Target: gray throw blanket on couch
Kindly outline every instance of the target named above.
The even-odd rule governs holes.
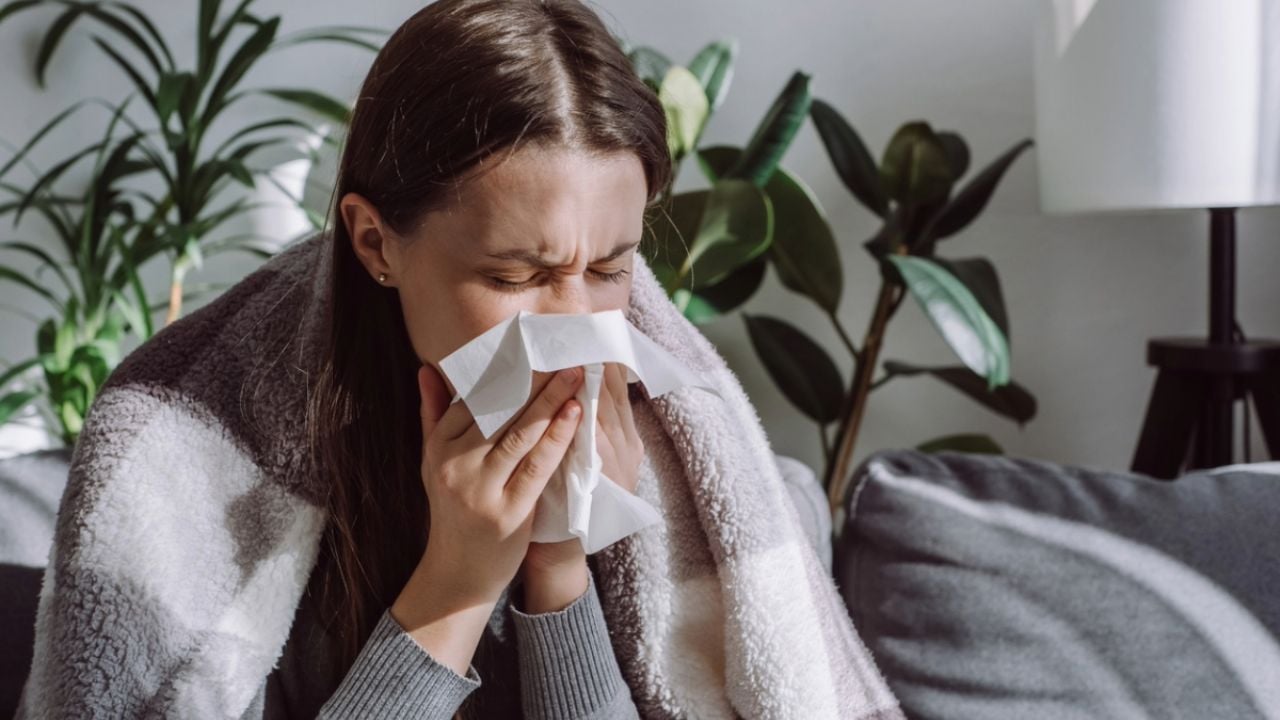
[[[100,391],[75,449],[39,600],[33,664],[18,717],[240,717],[262,694],[265,679],[279,658],[317,553],[325,518],[325,491],[308,471],[303,432],[304,404],[319,345],[330,278],[330,236],[317,234],[292,246],[211,303],[163,330],[126,359]],[[635,419],[647,452],[637,493],[663,513],[665,522],[623,539],[597,554],[599,594],[618,660],[637,706],[644,717],[902,718],[898,704],[852,625],[835,586],[801,529],[755,409],[719,354],[668,300],[647,264],[637,257],[628,320],[715,385],[720,397],[692,387],[636,403]]]

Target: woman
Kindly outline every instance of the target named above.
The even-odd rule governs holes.
[[[533,504],[566,450],[581,412],[574,399],[582,370],[536,377],[532,401],[504,430],[485,440],[463,403],[448,404],[454,390],[433,365],[458,347],[521,309],[539,313],[586,313],[625,308],[646,206],[660,195],[671,173],[662,108],[598,18],[578,2],[466,2],[443,0],[420,10],[393,35],[377,57],[358,96],[335,190],[341,222],[335,225],[336,280],[329,363],[321,375],[313,417],[333,417],[339,408],[370,408],[369,421],[315,434],[316,448],[334,489],[324,582],[329,614],[339,617],[343,671],[351,667],[357,646],[389,603],[375,637],[406,631],[451,673],[440,672],[437,710],[450,712],[481,683],[469,663],[500,596],[519,570],[523,592],[513,604],[525,714],[547,717],[568,706],[592,717],[634,717],[636,713],[611,652],[581,542],[529,543]],[[599,446],[605,475],[633,491],[644,452],[632,419],[624,367],[609,364],[602,396]],[[388,392],[384,378],[412,376],[418,364],[422,442],[391,442],[413,426],[408,393]],[[369,673],[385,670],[351,673],[332,704],[346,711]]]
[[[664,111],[600,20],[577,0],[438,0],[404,22],[379,53],[357,98],[336,181],[329,231],[291,246],[209,304],[159,332],[125,359],[99,391],[76,446],[40,596],[33,658],[18,717],[472,718],[765,717],[896,719],[902,717],[790,505],[758,416],[724,359],[674,307],[637,250],[646,209],[671,181]],[[664,521],[585,558],[578,542],[530,543],[531,509],[579,423],[572,398],[580,378],[538,374],[527,406],[487,441],[435,366],[445,355],[515,312],[584,313],[625,308],[638,329],[706,378],[716,394],[679,393],[653,398],[610,365],[598,416],[604,474],[659,508]]]

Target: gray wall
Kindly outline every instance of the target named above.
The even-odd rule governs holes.
[[[1145,366],[1144,349],[1148,336],[1202,333],[1206,327],[1207,212],[1180,212],[1078,217],[1045,216],[1038,209],[1034,152],[1015,164],[982,218],[941,247],[945,256],[989,256],[1000,270],[1012,325],[1013,375],[1040,398],[1040,414],[1022,430],[930,379],[897,380],[873,395],[855,459],[876,448],[908,445],[953,432],[987,432],[1013,454],[1093,466],[1128,466],[1155,371]],[[742,49],[729,99],[706,131],[706,143],[743,143],[772,98],[797,67],[813,74],[813,92],[843,111],[877,156],[899,123],[918,118],[968,138],[978,167],[1019,139],[1033,134],[1032,24],[1037,8],[1032,0],[909,0],[776,2],[711,0],[597,1],[596,6],[619,33],[637,43],[655,45],[677,59],[688,59],[711,38],[738,37]],[[71,37],[52,65],[49,90],[34,87],[28,68],[44,19],[33,13],[0,29],[0,138],[19,143],[59,109],[86,93],[109,97],[126,89],[81,31]],[[877,227],[840,184],[811,125],[803,128],[784,164],[812,184],[837,231],[848,279],[840,315],[855,338],[863,333],[877,286],[877,274],[859,246]],[[729,318],[706,327],[755,402],[777,451],[819,465],[820,449],[815,426],[794,410],[773,386],[747,344],[740,318]],[[1280,336],[1280,288],[1270,277],[1280,258],[1280,211],[1257,208],[1240,213],[1240,320],[1251,337]],[[358,51],[330,48],[292,51],[250,78],[254,84],[309,83],[351,98],[371,57]],[[418,6],[413,2],[261,1],[259,12],[284,11],[286,30],[333,22],[394,26]],[[948,349],[910,300],[892,324],[884,356],[928,363],[953,362]],[[844,372],[851,370],[830,325],[814,306],[771,281],[745,309],[790,317],[831,349]],[[0,316],[1,357],[9,361],[32,351],[32,324],[6,313]],[[168,32],[191,34],[195,1],[143,0]],[[228,255],[211,262],[200,280],[234,280],[254,264]],[[5,287],[0,304],[38,309],[29,298]],[[696,168],[685,167],[678,189],[701,185]],[[147,274],[159,294],[164,270],[157,264]],[[97,117],[86,116],[78,132],[100,127]],[[246,104],[236,116],[242,119],[266,107]],[[1254,424],[1254,460],[1263,450]],[[81,142],[73,125],[68,142]]]

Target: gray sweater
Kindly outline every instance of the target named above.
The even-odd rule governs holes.
[[[245,717],[279,720],[307,717],[338,718],[393,718],[448,719],[461,710],[462,718],[609,719],[639,719],[638,712],[616,661],[596,588],[593,567],[588,574],[588,586],[583,595],[561,611],[533,614],[524,613],[515,601],[522,593],[517,581],[507,588],[496,606],[465,677],[437,661],[385,610],[348,673],[343,678],[335,678],[323,628],[319,625],[314,584],[303,596],[283,656]]]

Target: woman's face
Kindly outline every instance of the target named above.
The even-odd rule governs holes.
[[[486,161],[496,166],[459,185],[449,205],[425,214],[418,225],[402,237],[383,222],[376,208],[359,195],[350,192],[339,201],[357,256],[376,281],[379,272],[388,275],[384,286],[399,292],[409,336],[419,358],[438,367],[438,360],[521,309],[536,313],[587,313],[626,308],[630,293],[633,263],[642,234],[647,188],[643,165],[633,152],[596,157],[576,150],[527,148]]]

